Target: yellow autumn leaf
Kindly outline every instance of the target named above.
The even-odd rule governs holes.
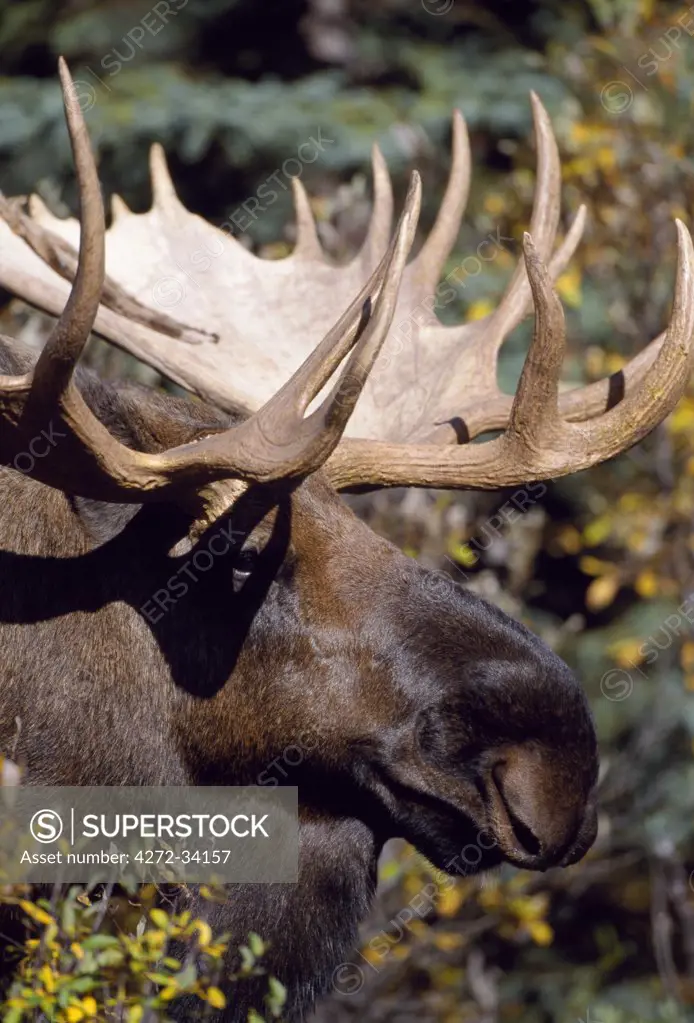
[[[436,970],[436,976],[438,981],[437,990],[441,991],[450,990],[460,990],[462,987],[466,978],[466,972],[462,968],[449,965]],[[460,1023],[460,1008],[458,1005],[451,1014],[443,1018],[442,1023]]]
[[[508,908],[519,920],[526,921],[541,919],[547,911],[548,905],[548,897],[543,893],[533,895],[525,895],[508,900]]]
[[[44,965],[38,972],[38,978],[42,986],[48,995],[55,991],[55,978],[49,965]]]
[[[584,555],[579,562],[579,567],[584,574],[594,576],[601,576],[613,572],[614,566],[610,563],[590,555]]]
[[[619,499],[619,510],[625,513],[632,513],[644,508],[647,502],[645,496],[641,494],[633,492],[629,492],[622,495]]]
[[[606,354],[603,349],[596,345],[591,345],[586,348],[583,360],[584,370],[590,377],[599,378],[606,375],[605,363],[606,361]]]
[[[622,667],[632,666],[641,662],[643,658],[642,650],[643,642],[640,638],[627,638],[608,645],[607,652],[616,664]]]
[[[592,581],[586,593],[586,605],[591,610],[597,611],[608,607],[613,601],[619,589],[620,582],[617,574],[605,575]]]
[[[628,361],[624,356],[617,353],[607,353],[605,360],[605,369],[606,373],[611,374],[616,373],[622,370]]]
[[[404,891],[408,895],[413,896],[419,893],[421,890],[423,882],[421,876],[417,873],[413,873],[413,874],[405,876],[402,882]]]
[[[691,692],[694,688],[694,641],[688,639],[682,645],[682,650],[680,653],[680,661],[685,674],[685,688]]]
[[[379,963],[383,959],[384,955],[382,951],[380,952],[368,945],[363,947],[360,953],[365,960],[372,965]]]
[[[405,960],[411,955],[411,946],[403,942],[393,946],[391,952],[394,959],[399,960]]]
[[[69,1006],[65,1012],[65,1017],[66,1023],[80,1023],[80,1021],[84,1019],[84,1014],[81,1008],[74,1006]]]
[[[226,997],[220,989],[216,987],[211,987],[207,989],[206,995],[208,1003],[215,1009],[224,1009],[226,1006]]]
[[[567,554],[578,554],[582,548],[581,534],[575,526],[571,525],[565,525],[558,528],[554,538],[559,547]]]
[[[440,897],[437,903],[437,909],[439,914],[444,917],[453,917],[465,900],[468,892],[464,886],[456,884],[441,893]]]
[[[551,944],[554,937],[554,933],[550,925],[545,920],[534,920],[526,923],[525,928],[536,945],[547,946]]]
[[[594,178],[595,163],[592,156],[581,156],[565,162],[564,167],[565,178],[568,180],[572,178],[590,179]]]
[[[434,944],[440,951],[454,951],[460,948],[465,944],[465,940],[462,935],[452,932],[443,932],[435,935],[434,940]]]
[[[19,900],[19,905],[29,917],[38,923],[46,925],[50,925],[55,923],[54,918],[44,910],[27,900]]]
[[[597,151],[596,156],[596,161],[599,168],[603,171],[610,172],[616,165],[616,157],[614,148],[610,146],[600,146]]]
[[[586,142],[590,141],[593,129],[589,126],[580,122],[576,122],[570,125],[569,133],[571,140],[576,142],[582,147]]]
[[[164,946],[167,940],[167,933],[164,931],[156,929],[158,930],[149,930],[145,932],[144,938],[151,947],[155,948]]]
[[[259,253],[261,258],[273,260],[285,258],[292,252],[292,247],[288,242],[280,241],[269,243],[262,246]]]
[[[567,305],[575,308],[580,306],[582,298],[581,289],[581,274],[579,269],[575,268],[571,268],[561,275],[556,282],[556,288],[560,296]]]
[[[467,310],[467,319],[473,321],[481,319],[494,311],[495,307],[493,303],[488,299],[482,299],[471,303]]]
[[[448,546],[448,552],[453,559],[465,567],[471,567],[475,565],[480,558],[470,547],[467,543],[450,542]]]
[[[601,544],[608,538],[612,530],[613,522],[613,518],[608,515],[601,515],[586,526],[583,531],[583,539],[586,545],[593,547]]]
[[[491,884],[484,887],[479,893],[477,897],[477,901],[482,908],[490,910],[500,908],[503,904],[503,894],[498,884]]]
[[[315,217],[319,221],[326,221],[330,219],[331,211],[331,204],[327,197],[321,197],[320,196],[311,198],[310,205]]]
[[[669,430],[673,433],[688,434],[694,435],[694,399],[685,396],[679,403],[669,418],[668,423]]]
[[[96,1016],[97,1010],[97,1003],[93,996],[87,995],[81,1000],[81,1006],[84,1012],[87,1017],[92,1017]]]
[[[639,596],[649,599],[657,595],[659,588],[659,579],[655,573],[651,569],[640,572],[635,581],[634,587]]]
[[[157,928],[164,931],[168,929],[170,922],[170,918],[164,910],[157,908],[150,910],[150,918]]]
[[[144,1013],[144,1008],[140,1005],[133,1005],[128,1011],[126,1018],[126,1023],[141,1023]]]
[[[483,204],[485,211],[496,217],[504,212],[506,205],[506,200],[502,194],[494,192],[490,192],[486,194]]]
[[[84,957],[84,951],[82,947],[79,943],[73,942],[70,946],[70,950],[74,956],[78,960],[82,960]]]
[[[191,923],[191,928],[198,931],[198,944],[202,949],[212,941],[212,931],[209,925],[204,920],[196,919]]]

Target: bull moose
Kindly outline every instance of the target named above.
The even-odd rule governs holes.
[[[557,249],[560,162],[549,118],[533,96],[539,182],[522,258],[496,311],[464,326],[443,326],[435,314],[454,283],[439,281],[465,209],[470,161],[464,121],[454,116],[452,170],[437,219],[415,258],[408,262],[420,205],[420,178],[414,173],[397,228],[389,243],[393,202],[388,171],[374,151],[374,210],[363,248],[348,266],[331,266],[322,254],[305,190],[294,180],[299,238],[292,256],[276,261],[258,259],[229,234],[188,212],[177,198],[160,149],[152,154],[152,210],[135,215],[117,198],[107,233],[96,166],[69,71],[61,60],[60,73],[80,196],[80,221],[57,220],[38,202],[1,201],[0,284],[59,318],[37,359],[19,342],[3,336],[0,346],[0,749],[23,760],[30,783],[123,785],[251,784],[303,734],[313,738],[290,778],[300,793],[300,877],[298,885],[232,886],[228,905],[208,905],[189,893],[197,911],[240,941],[253,929],[270,942],[269,969],[288,986],[287,1019],[301,1019],[351,948],[374,893],[377,857],[386,839],[402,835],[442,869],[456,872],[461,847],[485,832],[480,870],[505,860],[532,871],[576,863],[596,838],[597,740],[586,696],[568,666],[524,626],[452,581],[442,594],[427,571],[375,533],[349,509],[338,492],[397,486],[488,490],[557,477],[607,460],[640,440],[672,411],[687,381],[694,328],[691,236],[679,221],[675,296],[669,328],[610,380],[559,393],[565,329],[562,308],[553,284],[579,244],[585,213],[582,208]],[[76,365],[92,329],[203,399],[189,401],[125,382],[104,382]],[[495,361],[504,338],[534,306],[535,330],[515,397],[499,391]],[[218,1018],[241,1021],[258,992],[248,988]],[[501,433],[482,443],[469,442],[490,429]],[[171,1009],[190,1019],[190,1006]]]

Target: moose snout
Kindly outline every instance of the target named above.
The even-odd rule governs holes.
[[[594,796],[584,781],[581,772],[572,771],[542,750],[532,747],[518,746],[504,751],[502,756],[489,768],[486,786],[489,800],[490,826],[504,855],[513,863],[526,868],[543,870],[556,865],[567,866],[580,860],[594,842],[597,832],[597,815]]]

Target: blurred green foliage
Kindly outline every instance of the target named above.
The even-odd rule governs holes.
[[[0,4],[0,45],[6,77],[0,80],[0,183],[10,195],[37,189],[58,211],[74,204],[72,172],[55,75],[56,54],[67,55],[83,93],[106,192],[118,191],[136,210],[148,206],[147,148],[156,139],[164,144],[186,205],[218,223],[319,129],[332,143],[304,173],[325,247],[337,259],[346,258],[361,240],[368,212],[368,160],[372,142],[381,143],[401,198],[408,170],[416,165],[425,177],[424,227],[432,222],[447,174],[451,108],[460,106],[471,130],[475,168],[470,208],[451,259],[452,268],[496,226],[517,239],[528,221],[535,177],[528,89],[536,89],[550,111],[563,158],[565,227],[581,201],[590,209],[584,242],[559,284],[571,332],[564,379],[577,383],[614,373],[664,327],[671,299],[675,254],[674,215],[691,225],[694,211],[694,14],[687,4],[646,0],[490,0],[483,5],[461,0],[275,0],[180,0],[169,3],[26,0]],[[318,1021],[621,1023],[694,1020],[694,390],[667,423],[625,457],[556,484],[520,520],[489,530],[490,518],[511,495],[385,495],[355,501],[364,516],[424,562],[451,573],[527,622],[575,666],[590,694],[602,743],[601,826],[597,844],[582,864],[536,877],[505,869],[484,880],[439,878],[410,848],[393,848],[383,864],[380,906],[364,928],[358,992],[335,994],[318,1009]],[[462,303],[445,311],[453,318],[484,316],[510,277],[517,248],[469,280]],[[270,257],[285,254],[293,241],[289,205],[279,201],[252,225],[248,242]],[[520,370],[529,332],[525,323],[506,344],[499,379],[510,390]],[[132,371],[121,356],[106,365],[109,372]]]

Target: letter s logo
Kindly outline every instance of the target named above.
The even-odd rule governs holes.
[[[63,829],[63,823],[59,813],[49,809],[45,809],[36,812],[31,819],[30,826],[30,831],[35,840],[43,844],[51,843],[57,841],[61,836]]]

